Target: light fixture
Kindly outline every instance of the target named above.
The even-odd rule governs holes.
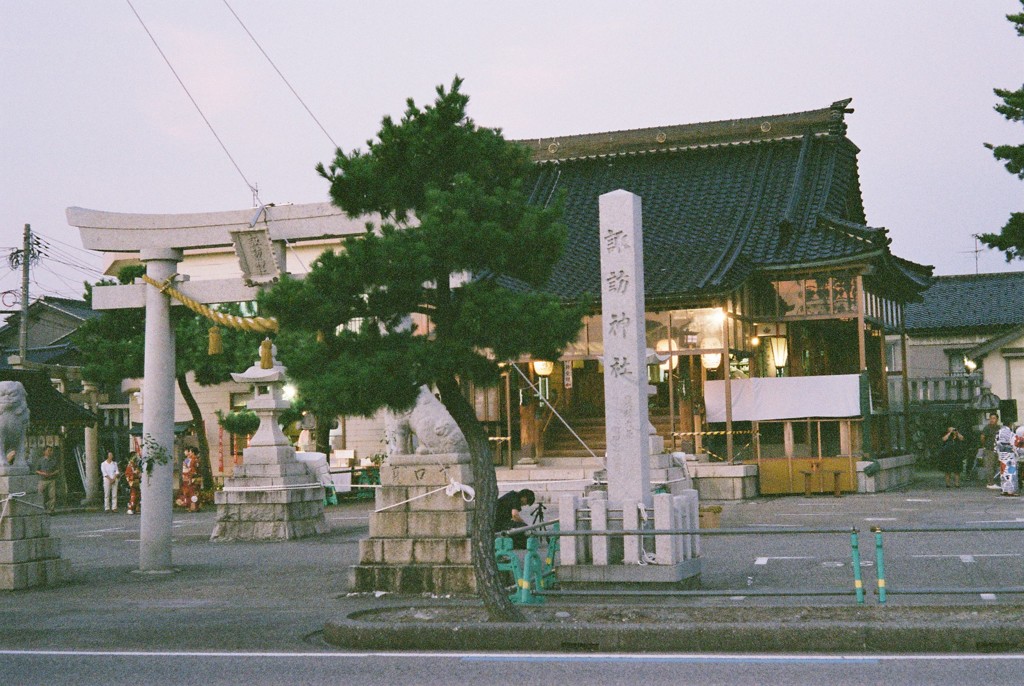
[[[977,364],[974,360],[970,359],[965,356],[963,362],[964,366],[966,370],[969,374],[973,374],[977,368]]]
[[[297,388],[292,384],[286,384],[282,390],[282,399],[288,401],[294,400],[297,395]]]
[[[759,346],[760,342],[760,338],[759,337],[755,335],[755,336],[751,337],[750,342],[751,346],[755,347]]]
[[[776,376],[781,377],[783,373],[788,360],[788,343],[786,337],[779,336],[769,338],[773,361],[776,369]]]
[[[541,377],[549,377],[553,372],[554,366],[554,362],[545,360],[534,360],[533,363],[534,370],[537,375]]]
[[[549,378],[554,369],[554,362],[545,360],[535,360],[532,362],[534,371],[538,376],[537,385],[537,390],[538,396],[542,402],[546,400],[550,397],[550,382]]]
[[[708,370],[716,369],[720,366],[722,359],[722,353],[703,353],[701,356],[701,361],[704,368]],[[704,348],[720,348],[721,344],[720,340],[716,338],[707,338],[700,346]]]
[[[671,354],[679,350],[679,346],[674,339],[663,339],[656,342],[655,347],[655,352],[660,360],[667,358],[660,362],[660,368],[665,372],[675,369],[678,365],[678,356]],[[662,354],[668,353],[667,357]]]

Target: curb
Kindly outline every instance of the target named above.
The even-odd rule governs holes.
[[[506,651],[523,646],[510,638],[528,632],[531,646],[543,652],[608,653],[665,653],[678,652],[715,653],[1016,653],[1024,642],[1024,616],[1017,607],[1003,606],[995,613],[984,607],[870,608],[830,608],[831,618],[814,617],[816,608],[760,608],[748,619],[726,607],[680,608],[686,619],[637,623],[553,621],[531,621],[524,623],[465,621],[395,621],[387,616],[417,610],[452,614],[459,610],[431,605],[410,605],[355,612],[324,627],[324,639],[333,646],[347,649],[465,651]],[[570,614],[578,608],[559,607]]]

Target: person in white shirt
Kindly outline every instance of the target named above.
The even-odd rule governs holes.
[[[104,511],[117,511],[118,504],[117,499],[117,484],[120,473],[112,451],[108,451],[107,456],[105,461],[101,463],[101,470],[103,478],[104,498]]]

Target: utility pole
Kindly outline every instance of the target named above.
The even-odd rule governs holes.
[[[19,355],[22,368],[26,367],[27,358],[29,293],[30,273],[30,265],[32,253],[31,237],[32,237],[30,224],[25,224],[24,231],[21,265],[22,269],[21,319],[19,333]]]

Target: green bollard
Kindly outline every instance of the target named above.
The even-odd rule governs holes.
[[[878,594],[879,604],[886,604],[886,585],[884,569],[884,561],[882,537],[882,532],[880,527],[874,527],[876,547],[876,569]]]
[[[854,576],[854,581],[857,603],[861,605],[865,603],[860,560],[859,543],[859,532],[855,530],[851,532],[851,554]]]
[[[527,540],[523,577],[518,580],[518,589],[516,603],[521,604],[541,604],[545,603],[545,598],[534,594],[533,590],[540,587],[543,570],[541,560],[538,552],[539,542],[536,536],[530,535]]]

